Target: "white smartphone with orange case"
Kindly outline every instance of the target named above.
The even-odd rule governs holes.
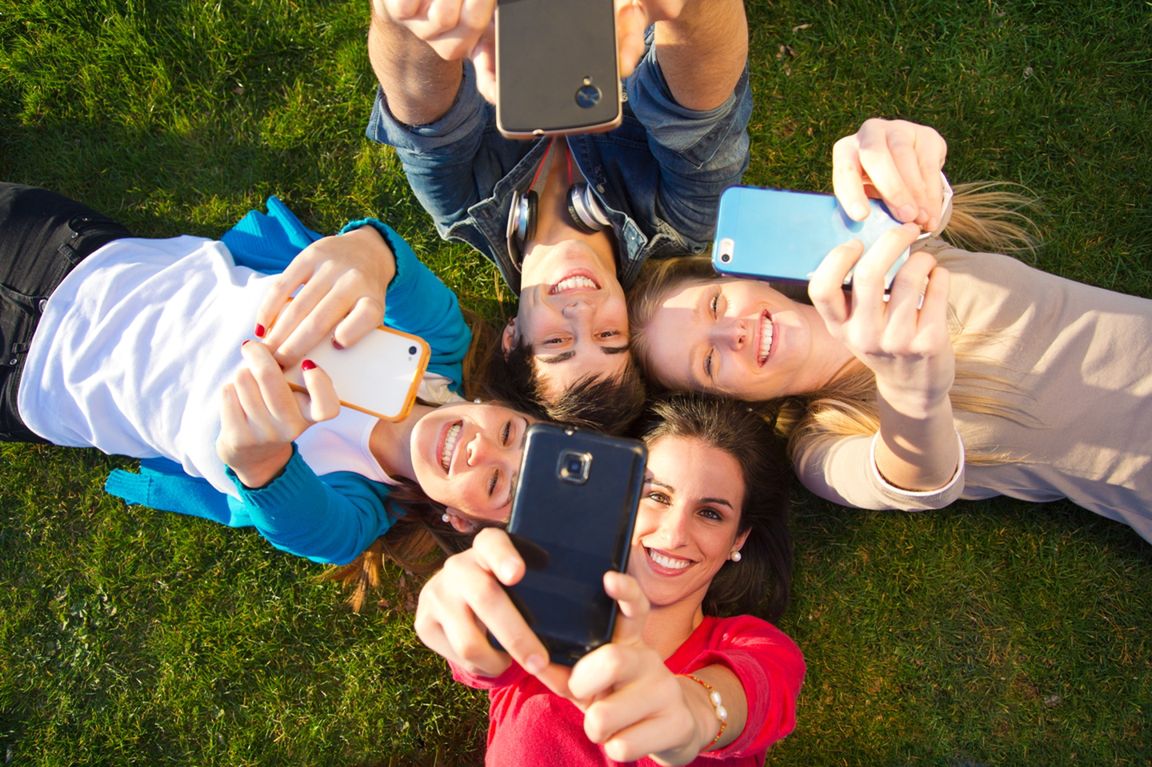
[[[427,368],[430,356],[429,345],[421,337],[381,325],[350,347],[337,349],[329,336],[304,355],[313,361],[330,376],[341,404],[385,420],[398,421],[407,416],[415,400],[418,388]],[[284,373],[293,389],[305,392],[302,369],[295,365]]]

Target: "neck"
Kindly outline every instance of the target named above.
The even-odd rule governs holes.
[[[643,636],[644,642],[657,651],[664,660],[670,657],[688,638],[695,629],[703,621],[702,604],[682,601],[671,605],[652,608],[644,627]]]
[[[400,422],[377,421],[370,436],[369,443],[371,452],[387,474],[394,478],[415,479],[412,457],[412,433],[417,422],[435,408],[417,403],[412,408],[408,416]]]
[[[808,372],[811,376],[810,382],[802,389],[803,393],[818,391],[827,387],[839,379],[852,368],[852,364],[856,359],[848,347],[832,336],[828,331],[822,319],[814,307],[807,305],[802,305],[804,311],[812,312],[813,318],[809,325],[812,329],[813,336],[811,340],[813,350],[820,350],[820,355],[809,368]]]

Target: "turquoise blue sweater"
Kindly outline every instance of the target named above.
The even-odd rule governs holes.
[[[293,455],[282,473],[264,488],[247,489],[229,472],[240,495],[239,499],[219,493],[205,480],[185,475],[177,463],[164,459],[143,459],[140,474],[115,469],[106,482],[107,491],[132,503],[206,518],[233,527],[254,526],[275,548],[319,562],[341,564],[349,562],[389,529],[399,512],[389,501],[389,486],[348,471],[316,476],[293,448]],[[349,222],[340,233],[370,224],[383,234],[396,256],[397,272],[386,293],[386,324],[423,337],[431,347],[429,370],[447,377],[456,391],[462,383],[462,363],[471,338],[454,293],[420,262],[408,244],[388,226],[372,218]],[[280,200],[270,196],[266,214],[252,210],[221,238],[238,264],[266,273],[281,272],[296,254],[322,236],[304,226]]]

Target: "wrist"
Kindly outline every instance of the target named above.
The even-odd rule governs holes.
[[[268,448],[259,455],[243,461],[228,464],[237,480],[248,490],[258,490],[267,486],[282,474],[293,454],[293,445],[289,443]]]
[[[677,678],[681,683],[685,698],[688,702],[696,727],[697,737],[695,741],[697,755],[716,749],[728,728],[728,713],[720,694],[714,686],[694,674],[678,674]]]

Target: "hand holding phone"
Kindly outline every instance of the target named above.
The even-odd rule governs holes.
[[[567,685],[569,668],[548,663],[546,649],[527,624],[502,587],[516,583],[524,574],[525,566],[507,533],[499,528],[485,528],[477,534],[470,549],[449,557],[442,569],[427,581],[420,594],[414,623],[416,632],[424,644],[455,665],[472,674],[494,678],[504,672],[513,659],[558,695],[570,697]],[[498,646],[489,640],[494,636]]]
[[[524,559],[527,571],[520,581],[506,590],[555,663],[570,665],[590,651],[612,639],[618,603],[604,592],[603,579],[607,571],[625,572],[643,481],[647,450],[640,441],[547,424],[535,424],[529,428],[508,531]]]
[[[564,0],[498,0],[495,17],[497,127],[506,136],[517,138],[607,130],[619,125],[621,117],[621,85],[617,46],[614,0],[586,0],[579,2]]]

